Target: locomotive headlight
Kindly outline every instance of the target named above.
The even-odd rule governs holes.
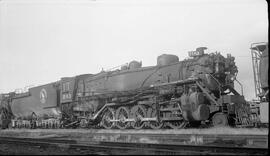
[[[234,81],[236,78],[233,74],[230,78],[231,81]]]
[[[226,76],[227,74],[226,79],[230,81],[234,81],[236,79],[236,75],[231,74],[230,72],[226,72]]]
[[[215,65],[215,73],[219,73],[219,64],[218,61]]]

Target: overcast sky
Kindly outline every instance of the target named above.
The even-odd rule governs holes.
[[[267,3],[263,0],[141,0],[0,0],[0,92],[7,92],[30,85],[40,85],[56,81],[63,77],[74,76],[80,74],[100,72],[102,68],[107,69],[135,60],[142,61],[143,66],[156,65],[156,57],[165,53],[178,55],[181,60],[187,57],[187,52],[195,49],[200,46],[209,47],[208,52],[218,51],[225,55],[229,53],[236,57],[236,64],[239,70],[238,78],[244,86],[244,94],[248,100],[255,97],[251,56],[249,48],[252,42],[268,42],[268,24]]]

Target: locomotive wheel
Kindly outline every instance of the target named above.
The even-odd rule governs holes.
[[[0,112],[0,127],[1,129],[5,129],[9,127],[8,126],[10,122],[10,121],[7,116],[4,109],[1,109]]]
[[[163,126],[163,122],[155,121],[151,121],[150,120],[149,125],[152,129],[159,129]],[[157,117],[157,113],[156,109],[151,108],[149,109],[148,110],[148,117],[150,118]]]
[[[3,119],[4,121],[2,110],[0,110],[0,128],[3,129],[4,128],[4,124]]]
[[[171,121],[167,122],[167,124],[170,128],[175,129],[180,129],[185,127],[187,123],[182,119],[183,120],[177,121]]]
[[[52,129],[52,122],[49,122],[48,124],[48,128],[51,129]]]
[[[144,127],[145,126],[145,122],[141,121],[141,119],[146,117],[146,114],[145,107],[141,105],[137,105],[132,107],[130,117],[133,119],[135,119],[135,122],[131,122],[131,126],[135,129],[140,129]]]
[[[57,123],[55,121],[53,124],[53,129],[56,129],[57,127]]]
[[[216,113],[212,118],[212,123],[214,127],[227,126],[228,124],[228,119],[226,114],[222,113]]]
[[[43,128],[48,129],[48,125],[49,125],[47,121],[45,124],[45,127]]]
[[[56,122],[55,125],[56,129],[59,129],[60,127],[60,123]]]
[[[120,129],[125,129],[129,126],[129,122],[128,122],[125,120],[129,118],[129,110],[125,107],[121,107],[117,109],[116,114],[116,119],[119,120],[121,120],[116,122],[116,126]]]
[[[114,122],[109,121],[112,120],[116,119],[115,118],[115,113],[113,109],[110,108],[106,110],[102,118],[101,125],[106,129],[110,129],[114,126]]]
[[[13,128],[12,125],[11,121],[8,125],[9,130],[10,129]]]

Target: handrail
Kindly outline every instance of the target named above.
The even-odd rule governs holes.
[[[198,78],[190,78],[183,80],[179,80],[175,81],[162,83],[158,84],[154,84],[150,85],[151,88],[155,87],[159,87],[169,85],[177,84],[192,83],[200,79]]]
[[[113,71],[113,70],[123,66],[127,66],[128,64],[129,63],[124,63],[126,64],[119,65],[105,70],[105,72],[109,72]]]
[[[219,94],[221,98],[221,88],[222,84],[211,74],[208,74],[217,82],[219,89]]]
[[[217,85],[222,86],[222,85],[212,74],[208,74],[219,84]]]

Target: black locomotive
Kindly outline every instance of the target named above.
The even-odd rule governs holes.
[[[205,47],[201,47],[189,52],[189,58],[180,62],[178,56],[164,54],[158,57],[156,66],[142,67],[142,63],[137,61],[133,61],[128,64],[121,66],[121,68],[109,71],[102,71],[97,74],[88,74],[62,78],[60,81],[55,82],[41,86],[30,88],[28,92],[19,94],[11,93],[2,95],[1,119],[2,127],[28,127],[34,128],[38,127],[45,128],[76,127],[103,127],[107,129],[117,128],[121,129],[132,128],[136,129],[147,128],[159,129],[167,127],[174,128],[182,128],[186,126],[213,125],[229,125],[233,126],[242,125],[240,126],[253,124],[248,113],[248,105],[244,99],[234,88],[234,84],[238,70],[235,64],[235,58],[228,54],[226,58],[219,53],[204,54]]]

